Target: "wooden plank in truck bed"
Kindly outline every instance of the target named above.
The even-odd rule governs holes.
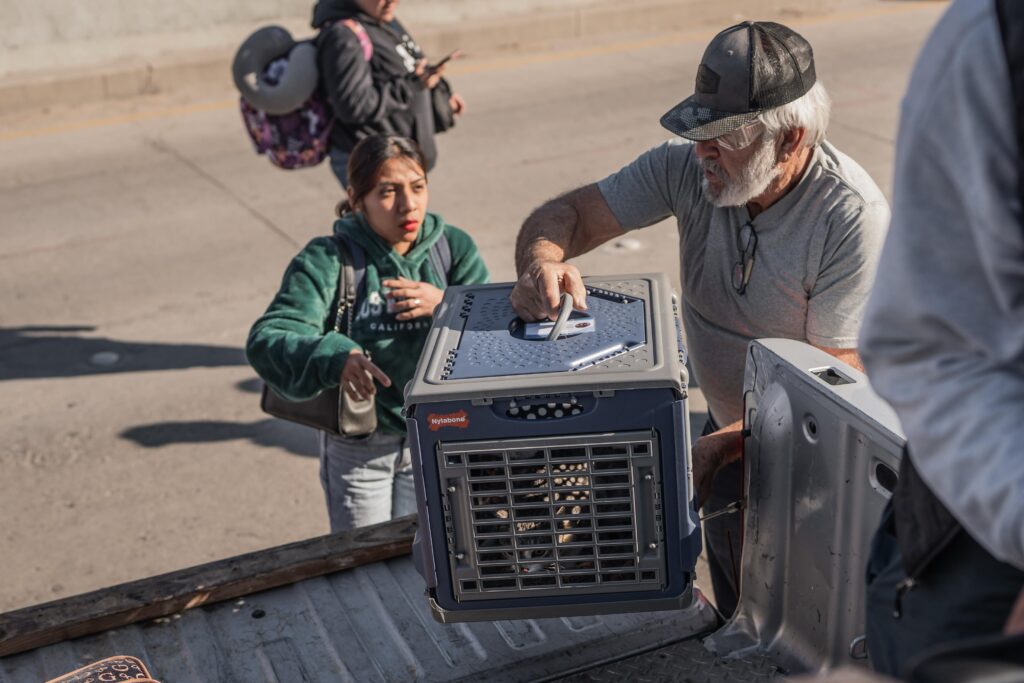
[[[416,516],[412,515],[384,523],[334,535],[327,535],[188,568],[6,613],[0,615],[0,657],[154,618],[163,617],[206,604],[224,601],[330,573],[345,570],[409,553],[416,526]]]

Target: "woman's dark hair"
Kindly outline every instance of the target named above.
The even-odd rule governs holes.
[[[382,167],[387,161],[398,158],[408,159],[416,163],[426,173],[426,163],[418,144],[411,139],[395,136],[375,135],[364,138],[356,145],[349,156],[347,167],[348,179],[348,197],[337,205],[336,213],[340,217],[352,212],[359,201],[373,190],[379,179]]]

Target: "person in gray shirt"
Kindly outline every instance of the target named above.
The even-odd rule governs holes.
[[[887,201],[862,167],[824,140],[830,112],[829,96],[816,80],[812,48],[802,36],[775,22],[744,22],[721,31],[707,47],[697,73],[695,93],[662,116],[662,126],[682,137],[652,149],[616,173],[543,204],[525,222],[517,239],[516,262],[519,278],[511,296],[513,307],[526,320],[554,317],[562,290],[571,294],[576,308],[586,309],[585,291],[578,269],[564,262],[630,230],[646,227],[674,215],[678,222],[684,324],[692,369],[709,403],[709,425],[692,453],[698,504],[715,511],[742,496],[742,386],[747,344],[754,338],[777,337],[805,340],[858,367],[855,347],[860,321],[889,216]],[[737,600],[741,528],[738,514],[705,523],[708,554],[717,607],[729,616]]]
[[[874,540],[868,571],[867,642],[874,667],[888,674],[903,676],[913,657],[940,643],[1001,632],[1024,585],[1024,227],[1020,191],[1021,153],[1015,127],[1015,108],[996,4],[991,0],[961,0],[951,5],[928,39],[916,63],[903,103],[896,152],[892,227],[882,253],[877,281],[867,309],[860,343],[873,388],[895,408],[908,439],[899,482]],[[1018,601],[1017,628],[1024,633],[1024,596]],[[1024,30],[1024,10],[1016,9],[1017,30]]]

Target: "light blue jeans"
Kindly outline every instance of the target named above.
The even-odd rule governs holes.
[[[417,511],[410,449],[404,437],[377,431],[364,437],[348,437],[320,432],[320,476],[325,495],[332,533],[382,522]]]

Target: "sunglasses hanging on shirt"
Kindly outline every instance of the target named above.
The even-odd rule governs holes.
[[[732,275],[732,284],[738,295],[743,295],[749,283],[753,267],[758,238],[752,222],[748,222],[739,231],[739,261],[734,264]]]

